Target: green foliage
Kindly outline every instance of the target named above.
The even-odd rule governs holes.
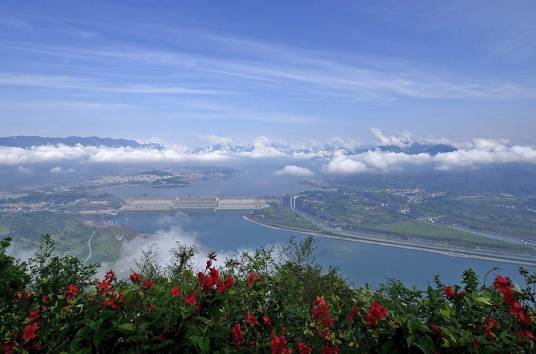
[[[0,241],[0,306],[5,307],[7,303],[11,302],[12,297],[16,291],[24,289],[29,279],[28,275],[26,273],[25,265],[12,257],[6,254],[8,248],[11,242],[11,238],[6,238]]]
[[[498,353],[533,353],[536,349],[534,335],[536,273],[520,270],[525,280],[523,287],[511,283],[509,279],[497,277],[491,287],[483,285],[471,269],[464,272],[460,286],[442,284],[437,276],[434,285],[422,290],[407,287],[397,281],[391,281],[375,289],[351,287],[335,269],[324,269],[314,263],[315,247],[312,238],[301,243],[292,241],[284,250],[260,249],[253,253],[243,253],[235,259],[218,260],[221,266],[216,269],[216,254],[210,254],[205,265],[197,275],[193,259],[197,252],[195,248],[179,244],[171,251],[172,263],[164,267],[155,264],[153,252],[149,249],[138,262],[138,270],[127,279],[120,279],[111,271],[96,279],[96,265],[85,266],[74,257],[55,257],[52,239],[44,235],[39,253],[25,264],[5,255],[10,240],[0,242],[0,283],[10,291],[3,294],[0,312],[0,340],[5,351],[69,353],[159,352],[180,353],[227,353],[236,352],[307,353],[306,346],[316,353],[450,353],[473,352]]]
[[[61,257],[54,254],[55,246],[53,239],[49,234],[42,235],[39,250],[36,255],[28,260],[27,268],[30,275],[30,280],[27,287],[32,291],[43,295],[52,294],[58,289],[64,289],[70,284],[75,284],[80,287],[84,287],[90,284],[91,279],[96,273],[99,265],[85,265],[75,257],[71,256],[65,256]]]

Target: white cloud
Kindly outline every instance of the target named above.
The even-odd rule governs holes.
[[[234,144],[234,140],[230,138],[216,135],[212,134],[208,134],[206,135],[199,135],[197,136],[199,139],[206,140],[214,144],[223,145],[229,145]]]
[[[92,78],[68,76],[33,74],[20,74],[0,73],[0,85],[53,88],[54,89],[68,89],[120,93],[168,94],[189,95],[211,95],[228,94],[231,92],[207,89],[169,85],[163,84],[159,85],[139,83],[108,84]]]
[[[253,159],[284,158],[299,161],[314,159],[324,161],[323,171],[332,174],[348,174],[370,172],[388,172],[418,165],[428,165],[432,168],[443,170],[459,168],[475,168],[485,165],[507,163],[536,163],[536,148],[532,146],[513,145],[504,140],[476,139],[470,142],[457,144],[457,151],[438,153],[434,155],[427,153],[411,154],[403,152],[382,151],[378,149],[363,151],[350,149],[330,144],[296,145],[290,145],[280,141],[274,141],[266,137],[258,137],[250,145],[217,145],[193,150],[181,145],[171,145],[161,148],[142,148],[124,147],[47,145],[24,148],[0,146],[0,166],[20,166],[26,169],[28,165],[44,163],[53,164],[50,173],[70,172],[59,167],[62,162],[122,164],[178,163],[182,162],[213,163],[243,159]],[[309,173],[293,163],[275,174],[304,174]]]
[[[409,132],[403,132],[398,135],[387,136],[382,133],[380,129],[372,127],[371,131],[374,136],[378,141],[379,145],[388,146],[396,146],[401,148],[406,147],[412,145],[414,141]]]
[[[467,143],[465,148],[450,152],[440,153],[433,155],[427,153],[411,154],[400,152],[392,152],[376,150],[372,150],[356,154],[349,154],[342,152],[337,152],[323,168],[327,173],[338,174],[356,174],[373,171],[380,172],[388,172],[406,167],[429,164],[434,168],[440,170],[450,170],[458,168],[474,168],[485,165],[509,163],[529,163],[536,164],[536,149],[530,146],[508,145],[500,141],[485,139],[476,139],[471,144]]]
[[[355,160],[350,156],[339,153],[334,156],[324,168],[325,172],[333,174],[339,174],[343,175],[348,174],[357,174],[369,171],[367,165],[360,161]]]
[[[104,265],[100,268],[113,267],[121,278],[129,275],[131,271],[136,269],[136,261],[142,258],[142,252],[150,248],[154,249],[155,262],[162,267],[169,265],[172,260],[170,250],[176,247],[178,242],[183,245],[196,247],[199,251],[192,260],[194,270],[203,270],[205,266],[207,258],[207,254],[212,250],[203,245],[198,239],[195,233],[186,232],[178,226],[174,226],[168,230],[160,230],[151,235],[139,235],[131,239],[122,242],[120,250],[119,260],[113,265]],[[224,252],[218,252],[217,259],[212,265],[218,266],[224,263],[225,259],[234,257],[242,251],[252,251],[244,249],[232,253]]]
[[[448,98],[499,99],[536,97],[536,90],[534,86],[518,80],[507,82],[498,77],[487,80],[462,76],[454,72],[446,72],[396,58],[376,56],[372,58],[348,53],[330,53],[237,38],[200,33],[190,30],[180,32],[198,49],[187,46],[177,46],[176,50],[143,47],[125,44],[119,46],[113,42],[107,45],[79,47],[73,46],[45,46],[36,43],[30,47],[10,46],[11,50],[21,50],[73,61],[79,59],[97,61],[103,65],[115,65],[120,62],[143,69],[148,66],[166,69],[174,73],[182,71],[195,74],[196,80],[210,83],[209,89],[197,93],[209,93],[213,85],[218,88],[214,93],[224,93],[229,88],[241,87],[246,92],[276,86],[280,88],[298,88],[289,92],[305,94],[309,97],[331,98],[336,97],[352,100],[389,100],[404,97],[423,99]],[[162,34],[169,35],[169,28],[161,29],[152,26],[150,30],[143,28],[146,33],[161,38]],[[215,48],[225,56],[211,57],[200,49]],[[157,90],[172,91],[164,86]]]
[[[22,166],[18,166],[17,169],[19,172],[27,174],[32,173],[32,170],[26,167]]]
[[[476,167],[487,164],[510,163],[536,163],[536,148],[529,146],[524,146],[514,145],[510,146],[501,141],[485,139],[476,139],[473,143],[472,147],[465,149],[460,149],[454,152],[442,153],[435,156],[434,160],[437,164],[437,169],[446,170],[457,168],[470,167]]]
[[[275,172],[274,171],[274,175],[279,176],[285,175],[292,176],[306,177],[314,175],[314,172],[306,168],[293,165],[288,165],[283,168]]]
[[[282,157],[286,156],[286,153],[282,151],[277,147],[273,143],[268,137],[262,136],[255,139],[254,143],[252,148],[247,150],[238,152],[238,155],[243,157],[258,158],[265,158]]]
[[[54,174],[65,173],[70,173],[75,172],[75,170],[71,168],[67,169],[63,169],[61,166],[57,166],[50,169],[49,172]]]

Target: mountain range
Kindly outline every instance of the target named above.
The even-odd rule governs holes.
[[[72,136],[68,137],[52,137],[30,136],[12,136],[8,137],[0,137],[0,146],[4,146],[24,148],[29,148],[33,146],[48,145],[58,145],[60,144],[70,146],[82,145],[87,146],[103,146],[116,148],[121,147],[144,148],[161,148],[160,144],[149,143],[151,144],[143,144],[134,140],[109,138]]]

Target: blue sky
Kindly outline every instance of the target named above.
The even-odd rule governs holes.
[[[533,144],[536,129],[536,1],[373,1],[170,1],[3,1],[0,5],[0,135],[93,135],[143,139],[158,138],[179,144],[201,145],[204,136],[211,134],[245,140],[262,135],[284,140],[346,137],[368,141],[371,126],[390,133],[409,131],[420,137],[460,140],[480,137],[509,139],[521,143]]]

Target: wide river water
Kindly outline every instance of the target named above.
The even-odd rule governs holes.
[[[518,281],[517,265],[490,261],[457,257],[419,251],[333,239],[318,238],[318,262],[325,266],[336,266],[356,287],[368,282],[372,287],[393,278],[400,280],[408,286],[415,285],[421,289],[433,283],[433,278],[437,273],[445,283],[459,283],[462,272],[470,267],[483,277],[488,271],[495,267],[500,268],[500,272]],[[241,214],[220,213],[186,214],[178,212],[173,214],[143,213],[124,213],[114,217],[114,221],[126,225],[143,232],[153,234],[174,231],[178,229],[189,235],[194,235],[198,244],[206,249],[227,252],[246,249],[253,250],[260,247],[287,243],[291,237],[300,240],[307,236],[289,231],[272,229],[244,220]],[[245,173],[230,179],[218,181],[201,181],[184,188],[123,187],[111,188],[108,192],[124,197],[147,195],[151,196],[221,195],[248,195],[252,196],[275,195],[282,195],[308,189],[298,183],[304,177],[275,177],[273,172],[285,165],[274,162],[273,164],[264,163],[238,168]]]
[[[462,272],[469,267],[475,270],[482,277],[494,267],[500,268],[499,273],[507,275],[518,281],[517,266],[512,264],[449,256],[412,250],[333,239],[317,238],[318,254],[318,262],[323,265],[337,267],[345,277],[358,287],[366,283],[375,286],[390,279],[398,279],[408,286],[413,285],[423,288],[432,283],[434,275],[438,274],[444,283],[459,283]],[[145,213],[123,213],[114,217],[114,221],[146,233],[169,233],[179,229],[184,233],[195,237],[197,243],[206,249],[229,253],[246,249],[251,250],[265,246],[284,245],[293,237],[298,241],[307,236],[292,232],[269,228],[244,220],[241,214],[219,213],[186,214],[178,212],[171,214]],[[493,278],[490,274],[488,281]]]

